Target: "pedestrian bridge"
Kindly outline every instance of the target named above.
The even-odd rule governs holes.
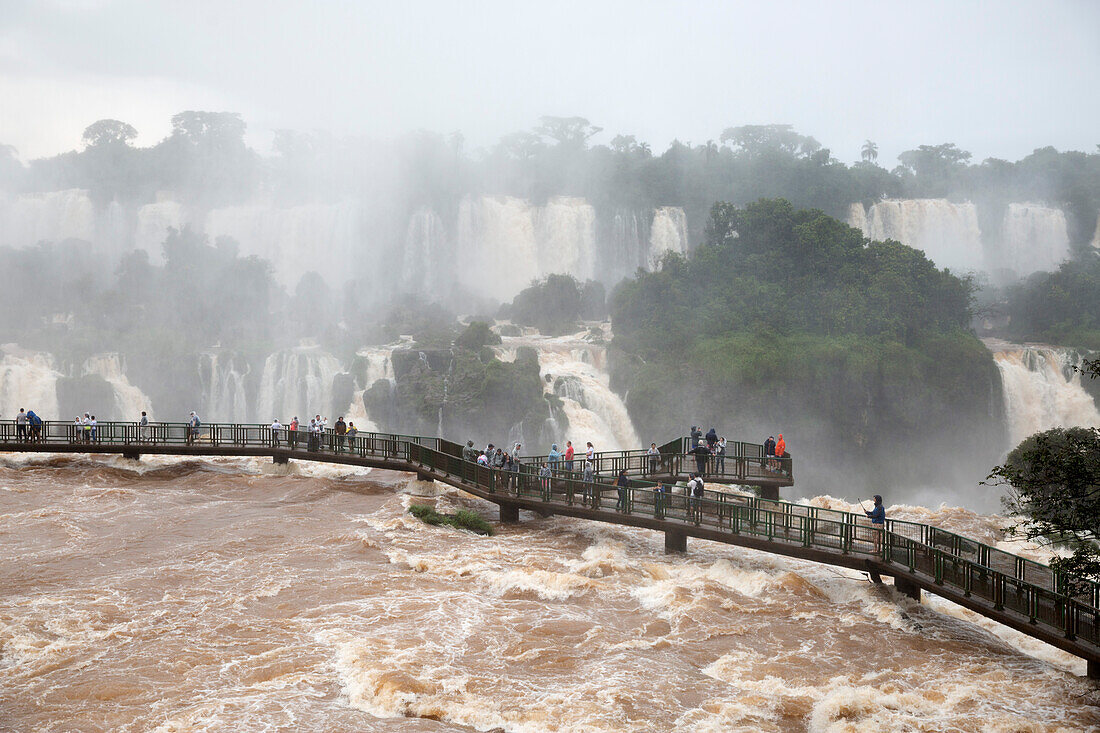
[[[702,498],[692,500],[677,489],[659,490],[655,482],[678,478],[696,467],[696,456],[685,452],[684,438],[661,446],[661,459],[655,467],[643,451],[599,453],[595,459],[597,474],[592,482],[582,481],[579,469],[583,459],[574,461],[577,471],[558,470],[549,479],[536,474],[540,457],[528,459],[515,472],[492,469],[462,459],[462,445],[441,438],[360,432],[353,441],[340,442],[329,432],[315,451],[308,450],[304,431],[296,440],[277,440],[268,426],[241,424],[208,424],[192,435],[183,423],[100,423],[94,437],[71,423],[46,422],[34,441],[21,440],[13,422],[0,422],[0,452],[119,454],[136,460],[142,455],[269,457],[280,464],[295,459],[414,472],[420,479],[441,481],[500,506],[501,522],[518,522],[520,510],[568,516],[664,532],[666,552],[686,551],[689,536],[867,572],[876,582],[883,575],[893,576],[896,590],[919,600],[922,588],[1087,660],[1088,676],[1100,679],[1100,584],[1055,573],[1050,567],[930,525],[888,519],[884,530],[873,529],[861,515],[733,492],[707,490]],[[749,444],[737,444],[722,467],[708,463],[708,482],[753,484],[771,490],[792,484],[791,458],[770,464]],[[632,477],[628,488],[613,487],[609,480],[623,468]]]

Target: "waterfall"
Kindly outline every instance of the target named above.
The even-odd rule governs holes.
[[[367,414],[363,400],[364,393],[379,380],[388,380],[392,385],[395,381],[395,377],[391,357],[396,346],[390,346],[359,349],[356,355],[363,365],[364,369],[362,376],[357,376],[357,385],[350,405],[345,411],[348,421],[356,423],[359,430],[363,431],[378,432],[378,426]]]
[[[246,363],[242,368],[237,365],[236,360],[232,354],[209,352],[203,355],[203,360],[200,364],[200,380],[203,397],[202,418],[211,422],[246,422],[251,418],[266,420],[264,415],[252,416],[248,409],[248,397],[246,389],[245,380],[251,369]]]
[[[650,234],[649,249],[647,264],[649,269],[655,269],[667,252],[686,253],[688,249],[687,226],[686,215],[682,208],[665,206],[654,210]]]
[[[332,285],[344,282],[355,263],[362,237],[361,212],[358,205],[350,201],[337,204],[310,204],[285,208],[277,208],[266,205],[235,206],[211,210],[206,216],[204,231],[213,243],[219,236],[230,236],[239,242],[241,255],[257,255],[272,262],[277,281],[292,290],[304,272],[317,271]]]
[[[502,301],[510,299],[539,275],[535,227],[532,208],[525,200],[504,196],[484,196],[476,199],[466,198],[460,203],[458,218],[458,255],[455,268],[461,282],[478,293]]]
[[[984,269],[985,262],[976,208],[972,203],[955,204],[945,199],[915,199],[911,200],[886,200],[874,204],[867,213],[863,230],[865,236],[877,241],[892,239],[920,250],[939,267],[963,272]]]
[[[1006,210],[1003,223],[1003,250],[990,259],[994,264],[1013,270],[1017,276],[1025,276],[1036,271],[1052,271],[1069,256],[1069,241],[1066,218],[1062,210],[1031,203],[1011,203]]]
[[[19,248],[32,246],[41,241],[60,241],[71,238],[93,242],[96,237],[96,213],[92,202],[85,191],[78,189],[70,189],[43,193],[24,194],[13,197],[5,197],[0,193],[0,246]]]
[[[184,215],[183,208],[179,203],[171,200],[162,200],[157,202],[140,207],[137,212],[134,233],[134,244],[136,248],[146,250],[150,255],[150,261],[159,262],[162,256],[162,246],[170,228],[180,229],[187,221]]]
[[[261,423],[277,418],[286,423],[296,414],[302,420],[317,414],[328,417],[333,408],[333,379],[341,370],[341,365],[334,356],[315,347],[304,346],[272,354],[266,359],[261,378],[257,412]]]
[[[520,346],[534,347],[538,355],[540,374],[547,389],[562,399],[565,413],[569,421],[569,434],[555,437],[563,448],[565,439],[572,440],[576,449],[582,453],[585,442],[592,441],[597,450],[623,450],[641,448],[641,444],[622,399],[610,389],[606,363],[606,350],[604,346],[590,343],[584,339],[586,332],[562,337],[546,337],[535,335],[503,337],[503,344],[495,349],[499,359],[513,361]],[[550,445],[541,445],[537,449],[543,453]],[[532,446],[529,453],[536,449]]]
[[[1100,426],[1100,414],[1092,398],[1081,385],[1081,376],[1070,368],[1080,361],[1078,353],[1072,350],[1040,346],[1022,346],[986,338],[985,342],[991,350],[1002,377],[1006,416],[1012,447],[1031,434],[1055,427],[1086,426]]]
[[[45,420],[60,419],[57,395],[57,381],[62,375],[56,370],[52,357],[46,354],[23,352],[10,343],[2,347],[3,356],[0,360],[0,419],[13,419],[20,408],[34,411]]]
[[[866,236],[868,236],[869,228],[866,210],[861,202],[855,202],[850,205],[847,223],[852,227],[861,231]]]
[[[421,207],[411,216],[407,227],[400,279],[403,291],[425,294],[434,294],[445,285],[450,273],[449,267],[438,268],[448,256],[446,245],[447,239],[445,227],[439,215],[427,207]]]
[[[555,273],[570,274],[580,281],[592,279],[595,275],[596,237],[596,210],[582,198],[570,197],[553,197],[547,204],[536,211],[536,237],[540,276]]]
[[[124,368],[121,357],[116,353],[107,353],[89,357],[82,366],[83,376],[93,375],[101,377],[111,386],[114,394],[114,411],[105,415],[115,420],[136,422],[140,417],[141,411],[153,412],[150,398],[138,387],[130,383],[124,372]]]

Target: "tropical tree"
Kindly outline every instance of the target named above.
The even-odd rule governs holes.
[[[877,162],[878,152],[877,144],[870,140],[866,140],[861,149],[861,157],[864,162],[873,163]]]

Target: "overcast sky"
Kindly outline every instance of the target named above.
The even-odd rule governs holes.
[[[847,163],[858,158],[863,139],[878,142],[881,163],[891,168],[898,152],[926,143],[955,142],[976,156],[1016,159],[1043,145],[1094,152],[1100,139],[1100,5],[1094,0],[954,2],[671,2],[619,1],[477,2],[209,0],[0,0],[0,142],[16,146],[24,160],[78,148],[83,127],[102,117],[122,119],[139,129],[138,145],[154,144],[168,134],[170,115],[187,108],[242,112],[252,144],[265,151],[275,128],[319,129],[385,138],[410,129],[463,132],[472,146],[492,144],[502,133],[533,127],[540,115],[580,115],[605,129],[597,143],[617,133],[633,134],[661,152],[673,138],[700,144],[736,124],[787,123],[815,137]]]

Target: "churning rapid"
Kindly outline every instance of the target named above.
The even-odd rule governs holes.
[[[402,474],[290,466],[289,472],[247,461],[98,462],[83,458],[7,458],[0,466],[0,588],[0,702],[6,729],[113,731],[295,730],[721,731],[740,730],[1082,730],[1097,723],[1081,661],[932,597],[919,606],[871,584],[860,574],[693,539],[686,556],[665,556],[659,533],[532,515],[490,537],[422,524],[405,511],[411,501],[435,503],[443,511],[467,506],[492,519],[493,506],[441,485],[428,486],[430,498],[409,496]],[[934,522],[988,541],[998,521],[963,510],[897,506],[891,516]]]

